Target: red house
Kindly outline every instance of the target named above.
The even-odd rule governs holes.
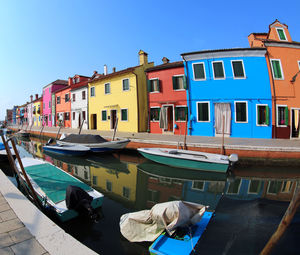
[[[184,72],[184,66],[182,61],[169,63],[168,59],[164,57],[162,60],[164,64],[146,69],[148,93],[149,110],[148,131],[151,133],[184,135],[186,133],[188,113],[186,90],[186,80]]]

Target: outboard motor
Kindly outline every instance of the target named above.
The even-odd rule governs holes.
[[[76,211],[81,215],[83,215],[87,216],[92,220],[96,222],[99,220],[99,216],[95,209],[91,206],[91,202],[93,201],[93,197],[90,196],[86,191],[81,188],[77,186],[69,185],[66,190],[66,205],[68,209],[72,209]]]
[[[49,145],[54,141],[53,138],[50,138],[46,144],[47,145]]]

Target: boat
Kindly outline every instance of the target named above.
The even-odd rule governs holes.
[[[90,150],[90,148],[80,145],[65,145],[56,144],[52,145],[47,145],[43,146],[43,150],[46,151],[58,154],[68,155],[75,156],[82,156],[87,154]]]
[[[30,137],[30,133],[25,131],[26,130],[19,130],[16,134],[15,132],[15,136],[19,137],[20,138],[29,138]]]
[[[229,156],[218,154],[206,153],[197,151],[183,150],[174,149],[166,148],[139,148],[138,151],[146,158],[159,163],[175,167],[201,170],[219,172],[227,172],[228,168],[234,164],[238,159],[237,154],[232,154]]]
[[[176,255],[174,254],[186,255],[190,254],[201,237],[207,226],[214,212],[205,211],[200,221],[188,228],[184,228],[188,231],[177,231],[170,236],[166,231],[158,237],[149,248],[150,255],[156,255],[160,254],[169,255]]]
[[[93,152],[111,152],[117,150],[124,149],[130,141],[129,139],[117,140],[109,141],[105,139],[99,135],[83,134],[71,134],[67,136],[62,136],[58,141],[57,139],[57,143],[63,145],[81,145],[89,148]]]
[[[3,162],[8,161],[8,157],[7,152],[3,143],[0,143],[0,162]],[[15,154],[12,148],[10,148],[11,153],[14,158],[15,158]]]
[[[78,216],[78,211],[68,209],[66,203],[66,190],[68,186],[72,185],[80,188],[87,192],[93,199],[91,205],[94,209],[99,208],[102,204],[104,195],[99,192],[95,190],[83,182],[71,175],[57,167],[51,164],[41,160],[26,157],[28,158],[22,158],[22,163],[32,186],[37,195],[38,198],[45,208],[52,209],[57,217],[63,222],[69,220]],[[20,173],[20,178],[22,178],[24,182],[26,182],[21,170],[19,164],[17,164],[17,168]]]

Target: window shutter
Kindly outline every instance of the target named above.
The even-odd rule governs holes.
[[[269,125],[269,106],[266,106],[266,125]]]
[[[148,92],[151,92],[151,81],[147,79],[147,88]]]
[[[285,125],[289,126],[288,125],[289,123],[288,122],[288,118],[289,120],[288,115],[288,107],[285,107]]]
[[[261,111],[260,113],[260,108],[258,105],[257,110],[257,124],[260,125],[261,123],[260,124],[260,119]]]
[[[184,89],[188,89],[187,88],[186,76],[184,74],[183,79],[183,83]]]
[[[175,107],[175,121],[179,120],[178,119],[178,107]]]
[[[177,78],[173,76],[172,78],[173,86],[173,90],[176,90],[177,88],[176,79]]]

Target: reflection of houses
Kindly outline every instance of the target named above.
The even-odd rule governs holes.
[[[90,172],[90,168],[89,166],[81,165],[75,165],[71,166],[73,167],[73,172],[74,176],[78,177],[79,178],[85,182],[88,183],[92,182],[91,181]]]

